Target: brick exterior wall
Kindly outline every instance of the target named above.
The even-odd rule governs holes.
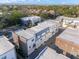
[[[79,55],[79,45],[75,44],[72,42],[64,40],[60,38],[56,38],[55,45],[56,43],[56,47],[57,46],[64,51],[70,54],[75,56]]]

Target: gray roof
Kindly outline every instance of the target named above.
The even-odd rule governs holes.
[[[76,44],[79,44],[79,29],[67,29],[56,38],[60,38],[64,40],[72,42]]]
[[[29,28],[25,30],[26,32],[32,35],[35,35],[36,32],[30,28]]]
[[[54,50],[48,47],[47,46],[44,50],[43,49],[41,53],[40,51],[40,54],[35,58],[38,59],[69,59],[69,58],[63,55],[59,54]]]
[[[37,33],[49,27],[42,26],[38,26],[38,25],[29,29],[31,29],[32,30],[36,32],[34,33]]]
[[[58,23],[56,21],[52,20],[48,20],[43,22],[38,24],[38,26],[48,27],[58,25]]]
[[[18,30],[20,31],[16,31],[16,34],[25,38],[26,38],[26,40],[30,39],[34,37],[33,35],[29,34],[30,33],[25,30]]]
[[[6,53],[6,52],[10,52],[8,51],[14,48],[14,47],[8,40],[6,37],[2,36],[0,38],[0,55],[2,55]]]
[[[57,24],[56,22],[52,20],[49,20],[41,23],[39,23],[41,24],[27,29],[26,30],[22,30],[16,31],[17,35],[23,36],[23,37],[28,39],[32,38],[35,34],[43,30],[48,28],[49,26],[53,25],[53,26]]]
[[[26,21],[26,20],[33,20],[34,21],[34,20],[37,20],[38,21],[38,20],[41,20],[41,17],[37,16],[24,17],[20,19]],[[39,19],[38,18],[39,18]],[[38,20],[37,20],[38,19]]]

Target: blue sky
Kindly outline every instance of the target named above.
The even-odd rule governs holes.
[[[58,4],[69,4],[67,5],[72,4],[79,4],[79,0],[0,0],[0,3],[15,3],[28,4],[36,4],[43,5],[41,4],[45,5],[49,5]]]

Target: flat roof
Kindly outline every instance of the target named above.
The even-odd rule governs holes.
[[[16,34],[25,38],[27,39],[25,40],[28,40],[34,37],[35,36],[31,35],[28,31],[24,30],[20,30],[15,32]]]
[[[36,18],[42,18],[38,16],[30,16],[28,17],[24,17],[20,19],[25,20],[29,20],[30,19],[30,20]],[[28,18],[29,18],[29,19],[28,19]]]
[[[3,36],[0,36],[0,55],[2,55],[6,53],[6,52],[10,52],[8,51],[14,48],[14,44],[13,46],[7,39],[6,41],[7,38]]]
[[[36,32],[34,33],[37,33],[49,27],[43,26],[37,26],[39,25],[35,26],[31,28],[30,29],[34,31]]]
[[[26,32],[32,35],[35,35],[36,32],[30,28],[29,28],[25,30]]]
[[[74,20],[79,21],[79,17],[73,18],[74,17],[70,17],[60,16],[56,18],[59,19],[68,20],[72,21],[70,20],[73,20],[76,21]]]
[[[54,50],[48,47],[46,47],[37,57],[36,59],[69,59],[69,58],[63,55],[59,54]]]
[[[45,26],[46,27],[58,25],[58,23],[56,21],[52,20],[48,20],[46,21],[45,21],[41,23],[38,24],[38,26]]]
[[[63,40],[69,41],[75,43],[75,44],[79,44],[79,29],[67,29],[56,38],[61,38]]]

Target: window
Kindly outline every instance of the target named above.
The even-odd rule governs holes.
[[[33,48],[36,47],[36,44],[33,44]]]
[[[32,39],[32,43],[34,40],[35,39]]]
[[[44,33],[41,35],[44,36],[46,34]]]
[[[37,37],[40,38],[40,36]]]
[[[3,57],[1,58],[3,59],[7,59],[7,57],[5,56]]]
[[[28,47],[31,48],[31,46]]]

